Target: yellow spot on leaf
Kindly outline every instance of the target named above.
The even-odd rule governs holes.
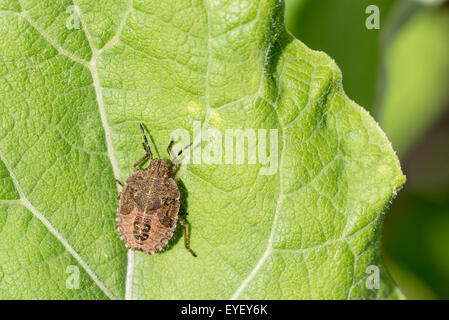
[[[256,88],[259,84],[260,78],[261,80],[261,75],[259,73],[255,73],[252,78],[251,80],[251,84],[253,88]]]
[[[198,117],[203,111],[203,107],[198,103],[194,101],[190,101],[187,105],[187,110],[190,115],[194,117]]]
[[[210,122],[212,126],[217,127],[217,128],[221,126],[222,122],[222,118],[220,113],[214,110],[210,110],[209,113],[208,118],[209,116],[209,122]]]
[[[390,176],[392,172],[391,173],[391,168],[386,165],[382,165],[378,167],[378,172],[383,176]]]

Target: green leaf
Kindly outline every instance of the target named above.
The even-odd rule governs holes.
[[[65,12],[71,1],[23,1],[2,2],[0,16],[1,43],[0,50],[0,156],[14,189],[1,193],[1,297],[98,298],[273,298],[393,298],[398,294],[381,264],[379,243],[383,210],[404,181],[398,161],[385,136],[370,116],[343,93],[341,74],[334,62],[323,53],[312,51],[285,31],[283,23],[283,2],[273,0],[261,1],[73,1],[79,8],[82,28],[67,30]],[[260,175],[261,164],[208,165],[203,163],[183,165],[176,178],[182,187],[191,230],[191,246],[199,256],[195,259],[184,249],[179,231],[167,251],[152,256],[126,251],[115,230],[116,189],[114,177],[124,179],[132,173],[132,165],[142,154],[138,123],[142,121],[151,133],[155,153],[168,158],[163,152],[174,129],[191,130],[195,121],[201,121],[204,128],[278,129],[278,169],[274,175]],[[369,264],[381,269],[380,290],[368,289],[365,284]],[[80,289],[67,288],[68,266],[79,266]]]

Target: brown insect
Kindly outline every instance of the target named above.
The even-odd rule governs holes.
[[[173,236],[178,221],[182,227],[184,235],[184,243],[187,250],[195,257],[195,253],[190,249],[186,221],[178,215],[180,208],[180,191],[175,181],[171,177],[176,171],[178,167],[178,158],[191,144],[182,149],[177,156],[173,155],[171,149],[174,139],[170,140],[167,150],[171,160],[171,169],[167,160],[153,158],[151,150],[143,127],[140,123],[140,128],[142,132],[144,141],[142,144],[146,154],[134,164],[134,173],[128,178],[124,184],[117,180],[119,184],[123,187],[118,196],[117,229],[123,242],[128,249],[138,250],[148,254],[153,254],[162,250]],[[142,170],[137,167],[147,160],[151,159],[149,166]]]

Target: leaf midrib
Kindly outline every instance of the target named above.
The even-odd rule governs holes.
[[[98,57],[100,56],[103,51],[113,46],[119,38],[126,22],[127,18],[133,7],[133,0],[129,0],[127,9],[115,35],[101,48],[97,49],[88,30],[87,25],[85,22],[79,6],[77,0],[72,0],[73,5],[77,7],[79,11],[80,22],[91,49],[92,55],[91,60],[88,67],[91,73],[101,119],[104,130],[108,155],[115,179],[120,179],[120,172],[114,152],[111,136],[111,129],[108,123],[103,101],[102,90],[100,84],[96,62]],[[125,291],[125,299],[130,299],[132,294],[132,282],[134,266],[134,253],[132,250],[128,250],[128,258],[126,274]]]
[[[79,9],[80,20],[87,40],[91,49],[92,55],[91,60],[87,61],[74,55],[59,45],[41,28],[31,18],[24,9],[20,12],[4,11],[0,12],[7,14],[14,14],[26,20],[51,46],[57,50],[59,54],[65,56],[76,63],[80,64],[87,68],[91,73],[102,123],[104,129],[108,155],[114,175],[119,180],[120,174],[117,162],[114,154],[111,136],[111,130],[107,122],[106,114],[103,101],[96,63],[97,59],[103,51],[113,46],[119,38],[128,16],[132,9],[133,5],[133,0],[129,0],[127,9],[115,35],[100,49],[96,48]],[[0,153],[0,160],[4,163],[7,170],[20,197],[20,200],[14,200],[14,204],[20,204],[27,208],[34,216],[40,220],[53,236],[59,241],[81,266],[105,295],[114,300],[117,299],[97,276],[88,265],[63,237],[39,211],[29,202],[20,186],[16,177],[5,158]],[[133,262],[133,251],[128,252],[128,259],[126,289],[126,296],[131,293]],[[78,0],[72,0],[72,2],[79,10]]]

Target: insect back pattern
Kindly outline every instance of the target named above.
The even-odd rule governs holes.
[[[177,156],[173,155],[171,149],[174,140],[172,138],[167,148],[171,161],[153,157],[143,126],[139,124],[142,132],[144,141],[142,144],[146,154],[134,164],[134,173],[126,180],[124,184],[117,180],[122,187],[122,191],[118,194],[117,229],[123,242],[128,249],[138,250],[148,254],[153,254],[162,250],[173,236],[178,222],[181,226],[184,234],[184,242],[186,249],[194,256],[197,255],[190,249],[187,231],[186,222],[179,214],[180,208],[180,190],[172,177],[178,167],[178,158],[191,144],[182,149]],[[142,170],[137,167],[150,158],[149,166]]]

